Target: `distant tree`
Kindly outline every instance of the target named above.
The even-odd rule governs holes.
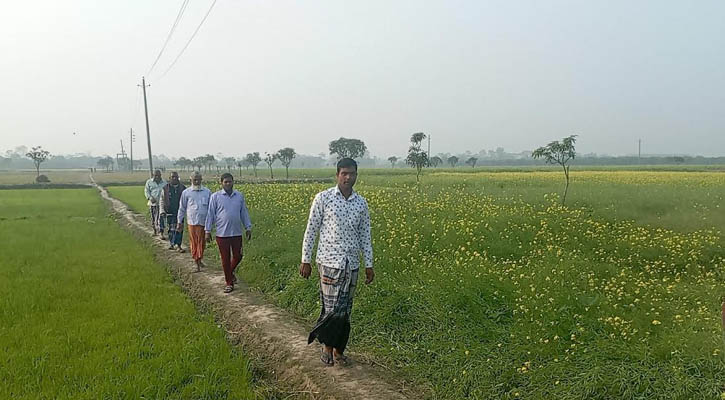
[[[255,177],[257,177],[257,166],[262,160],[259,152],[254,152],[252,153],[248,153],[245,158],[246,162],[247,161],[248,165],[252,166],[254,173]]]
[[[117,159],[117,166],[119,170],[127,170],[125,169],[131,170],[131,163],[129,158],[127,157],[121,157]]]
[[[398,161],[398,157],[394,156],[392,156],[387,159],[391,164],[391,168],[394,168],[397,161]]]
[[[673,162],[677,164],[681,164],[685,162],[685,158],[681,156],[673,156],[672,159]]]
[[[271,179],[274,179],[272,165],[277,158],[277,153],[273,154],[267,153],[266,154],[264,161],[268,164],[270,172]]]
[[[232,169],[235,165],[236,163],[236,159],[233,157],[226,157],[222,159],[222,161],[226,167],[228,171]],[[240,173],[241,175],[241,170]]]
[[[197,168],[198,171],[201,171],[201,169],[205,164],[205,160],[204,156],[197,156],[199,157],[195,157],[192,161],[192,166],[196,168]]]
[[[110,172],[111,167],[113,166],[114,160],[109,155],[98,160],[97,163],[100,167],[106,168],[106,172]]]
[[[213,167],[217,164],[214,155],[208,154],[206,154],[203,158],[204,164],[207,171],[212,170]]]
[[[182,171],[185,171],[187,167],[192,166],[193,162],[185,157],[180,157],[180,158],[176,160],[173,164],[174,165],[182,168]]]
[[[413,133],[410,139],[411,145],[409,148],[408,155],[406,158],[406,163],[415,168],[417,172],[415,181],[420,182],[420,175],[423,167],[427,166],[429,162],[427,153],[421,149],[421,143],[427,137],[423,132]]]
[[[40,146],[35,146],[37,147],[32,147],[32,149],[24,155],[32,160],[36,168],[36,179],[40,175],[39,170],[40,165],[48,159],[51,153],[45,150]]]
[[[475,157],[471,157],[467,159],[465,163],[473,168],[476,164],[478,159]]]
[[[566,183],[564,194],[562,198],[562,204],[564,206],[570,182],[569,168],[570,170],[570,161],[574,159],[576,155],[575,148],[576,139],[577,135],[572,135],[568,137],[563,138],[561,142],[557,141],[550,142],[548,145],[538,148],[532,152],[532,157],[536,159],[540,158],[544,158],[545,162],[549,164],[557,164],[562,166],[565,175]]]
[[[437,156],[434,156],[430,158],[430,165],[434,167],[435,168],[442,164],[443,162],[441,158]]]
[[[239,159],[235,161],[235,165],[238,167],[239,173],[240,178],[242,174],[242,168],[247,166],[247,164],[245,160],[243,159]]]
[[[452,156],[448,158],[447,161],[451,166],[454,169],[459,161],[459,158],[455,156]]]
[[[296,151],[292,148],[287,147],[279,150],[276,154],[276,156],[285,167],[286,169],[286,179],[289,179],[288,169],[292,161],[296,156]]]
[[[356,139],[349,139],[342,137],[329,143],[329,151],[331,155],[336,154],[338,159],[345,158],[350,158],[355,159],[363,156],[367,150],[366,146],[363,141]]]

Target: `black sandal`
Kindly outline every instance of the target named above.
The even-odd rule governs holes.
[[[231,293],[233,290],[234,289],[233,286],[227,286],[225,287],[223,292],[226,293]]]
[[[328,353],[323,350],[320,358],[323,363],[328,366],[330,366],[334,365],[334,361],[332,353]]]

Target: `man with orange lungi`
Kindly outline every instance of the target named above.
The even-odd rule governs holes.
[[[197,271],[199,271],[205,266],[202,260],[205,247],[205,223],[208,211],[209,203],[211,194],[210,190],[202,185],[202,176],[199,172],[195,172],[191,177],[191,186],[182,192],[177,217],[177,229],[183,229],[183,224],[185,216],[189,230],[189,239],[191,254],[197,266]]]

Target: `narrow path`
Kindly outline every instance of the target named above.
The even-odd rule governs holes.
[[[252,292],[243,283],[231,294],[222,294],[224,281],[222,272],[208,270],[196,273],[196,268],[188,253],[181,254],[165,250],[167,242],[153,239],[156,252],[160,259],[167,262],[170,270],[194,299],[210,306],[229,334],[242,342],[244,351],[263,359],[266,368],[272,369],[278,380],[298,391],[299,397],[319,399],[395,399],[418,398],[413,389],[398,387],[380,378],[386,373],[375,366],[358,361],[349,367],[326,367],[319,360],[320,347],[316,344],[307,345],[307,327],[286,311],[269,304],[258,294]],[[152,229],[145,220],[132,212],[123,202],[111,197],[104,188],[96,184],[91,175],[91,181],[103,198],[109,201],[113,209],[132,230],[144,237],[151,238]]]

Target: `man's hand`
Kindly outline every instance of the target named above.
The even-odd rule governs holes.
[[[183,232],[183,224],[179,224],[177,223],[174,230],[177,232]]]
[[[250,230],[246,230],[246,240],[249,241],[252,239],[252,233],[251,228]]]
[[[210,243],[212,239],[211,237],[211,233],[210,232],[206,232],[205,235],[205,239],[207,243]]]
[[[366,278],[366,279],[365,283],[368,284],[372,283],[374,279],[375,274],[373,268],[365,268]]]
[[[309,263],[301,263],[300,266],[299,270],[300,274],[303,278],[308,279],[311,273],[311,264]]]

